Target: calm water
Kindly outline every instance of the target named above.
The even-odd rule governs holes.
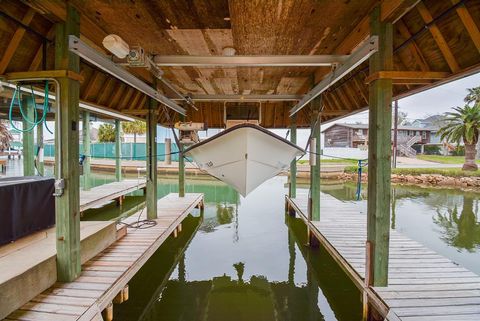
[[[268,181],[244,199],[222,182],[187,177],[187,192],[205,192],[206,207],[202,217],[199,213],[188,217],[179,238],[168,240],[130,282],[130,300],[114,308],[115,320],[242,320],[344,320],[353,321],[362,320],[361,294],[324,250],[312,250],[305,246],[306,240],[305,225],[299,220],[284,216],[285,177],[277,177]],[[480,275],[480,220],[479,216],[480,194],[449,189],[430,189],[411,186],[393,186],[392,227]],[[122,209],[112,204],[88,211],[83,219],[111,219],[137,211],[145,204],[141,192],[127,197]],[[323,181],[322,192],[357,207],[360,213],[366,214],[366,199],[356,201],[356,183]],[[158,197],[178,191],[177,178],[159,176]],[[91,184],[98,185],[113,181],[113,175],[95,173]],[[362,196],[366,198],[366,187],[362,187]]]

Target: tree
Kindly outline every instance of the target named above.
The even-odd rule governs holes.
[[[480,121],[480,104],[476,103],[473,107],[467,104],[463,107],[454,107],[455,112],[449,112],[445,113],[446,116],[445,121],[445,125],[439,129],[438,134],[440,134],[443,141],[445,139],[449,142],[455,142],[458,144],[463,140],[465,147],[465,162],[462,168],[464,170],[470,170],[474,171],[479,168],[475,162],[476,152],[476,145],[479,139]]]
[[[0,121],[0,150],[2,150],[6,149],[10,146],[10,142],[14,139],[13,138],[7,127],[4,123]]]
[[[146,123],[142,121],[136,120],[132,122],[122,122],[122,128],[124,133],[133,134],[134,136],[134,143],[136,143],[136,134],[141,135],[146,133]]]
[[[480,87],[476,87],[474,88],[469,88],[467,89],[468,93],[464,100],[467,104],[474,103],[474,105],[478,105],[480,102]]]
[[[98,138],[100,142],[115,142],[115,127],[111,124],[101,124],[98,131]]]

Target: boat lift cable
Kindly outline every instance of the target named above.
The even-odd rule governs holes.
[[[117,225],[118,224],[126,225],[128,228],[141,229],[145,229],[153,227],[157,225],[157,221],[153,219],[146,219],[140,220],[141,217],[146,207],[143,207],[139,214],[136,222],[134,223],[128,223],[121,221],[121,219],[117,221]]]

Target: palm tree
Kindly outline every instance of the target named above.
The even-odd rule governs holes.
[[[479,168],[475,162],[476,152],[476,145],[479,139],[480,123],[480,104],[476,103],[473,107],[467,104],[463,107],[454,107],[455,112],[446,112],[445,125],[439,129],[438,133],[441,135],[442,140],[446,139],[446,141],[459,143],[463,140],[465,147],[465,162],[462,168],[464,170],[470,170],[474,171]]]
[[[473,102],[476,105],[480,103],[480,87],[476,87],[474,88],[469,88],[467,89],[468,93],[464,100],[467,104],[469,104]]]
[[[111,124],[101,124],[98,131],[98,138],[100,142],[115,142],[115,129],[113,125]]]
[[[0,150],[2,150],[7,149],[10,145],[10,141],[14,140],[6,125],[0,121]]]
[[[124,133],[133,134],[134,136],[134,143],[136,143],[136,136],[137,134],[141,135],[146,133],[146,123],[142,121],[136,120],[132,122],[122,122],[122,128]]]

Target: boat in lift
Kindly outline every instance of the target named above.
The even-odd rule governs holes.
[[[303,149],[283,138],[257,125],[249,123],[244,123],[229,128],[186,149],[184,155],[192,158],[199,168],[220,180],[232,186],[244,197],[267,180],[288,169],[292,160],[305,154]]]

